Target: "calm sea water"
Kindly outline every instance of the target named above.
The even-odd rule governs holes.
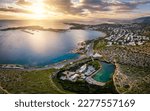
[[[0,64],[18,64],[36,66],[42,66],[59,62],[70,59],[76,58],[80,57],[78,56],[80,55],[71,53],[71,49],[72,50],[78,46],[76,45],[80,42],[97,38],[103,36],[101,32],[85,30],[72,30],[64,32],[60,32],[42,31],[33,31],[31,32],[35,34],[30,34],[22,31],[20,30],[13,30],[9,31],[0,31]],[[19,21],[0,21],[0,28],[8,27],[21,26],[37,25],[37,23],[36,24],[32,24]],[[65,28],[69,26],[67,26],[61,23],[57,23],[61,26],[53,25],[56,27],[53,27],[51,23],[50,22],[46,23],[42,23],[38,24],[38,25],[51,28]],[[40,25],[40,24],[47,24],[45,25]]]

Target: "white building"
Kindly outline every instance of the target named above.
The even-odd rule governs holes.
[[[79,72],[82,73],[87,69],[87,64],[84,65],[80,68]]]
[[[95,72],[95,68],[92,66],[88,66],[88,68],[86,72],[84,73],[87,77],[88,76],[94,73]]]
[[[103,56],[101,55],[97,53],[96,53],[92,56],[95,58],[101,58]]]

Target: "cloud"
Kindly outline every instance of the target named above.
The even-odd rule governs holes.
[[[29,6],[27,5],[32,5],[32,3],[25,0],[18,0],[16,3],[16,5],[27,6],[25,5]]]
[[[137,6],[150,3],[150,1],[146,0],[133,1],[125,0],[78,0],[81,2],[79,3],[75,3],[77,4],[76,8],[74,5],[76,5],[72,3],[71,0],[43,0],[45,4],[47,9],[52,9],[50,10],[56,11],[67,14],[78,15],[83,14],[84,11],[87,10],[92,13],[103,12],[116,11],[117,13],[117,10],[122,11],[126,11],[128,12],[133,10],[137,8]],[[21,6],[26,6],[31,5],[36,1],[28,0],[19,0],[15,1],[16,5]],[[5,9],[1,8],[0,10],[3,11],[21,12],[26,12],[25,9],[20,11],[16,9]],[[5,0],[8,2],[10,2],[10,0]],[[27,12],[28,14],[28,11]]]
[[[6,12],[19,13],[32,13],[30,11],[23,8],[19,6],[19,2],[20,3],[23,3],[24,0],[15,1],[11,2],[8,0],[4,2],[2,2],[4,1],[0,2],[0,11],[2,12]],[[22,1],[22,2],[21,2],[21,1]]]
[[[113,5],[117,7],[118,7],[116,11],[117,12],[132,12],[133,10],[137,10],[139,5],[143,5],[148,4],[150,3],[150,1],[135,1],[137,2],[133,1],[135,2],[132,1],[130,2],[123,2],[119,4],[114,5],[116,4],[111,4]]]
[[[70,1],[72,0],[45,0],[46,5],[47,5],[52,8],[52,6],[54,10],[57,11],[67,14],[78,15],[82,15],[83,13],[84,12],[88,10],[89,12],[102,11],[107,11],[109,10],[101,5],[102,1],[100,0],[80,0],[80,2],[75,4]],[[78,6],[75,6],[76,5]]]
[[[45,4],[54,10],[59,11],[65,13],[70,12],[70,10],[74,9],[72,8],[72,4],[70,0],[45,0]]]
[[[11,7],[7,7],[9,8],[0,8],[0,11],[5,12],[9,12],[22,13],[30,13],[32,12],[22,9],[15,8]]]
[[[51,11],[53,12],[57,12],[61,13],[65,15],[70,15],[75,16],[73,15],[84,16],[93,15],[99,16],[97,15],[101,13],[110,14],[128,13],[130,12],[132,13],[134,10],[138,10],[138,6],[143,5],[150,4],[150,0],[137,0],[139,1],[131,0],[78,0],[81,2],[72,3],[71,0],[43,0],[43,2],[45,6],[46,9]],[[24,13],[31,13],[27,8],[27,6],[29,6],[35,3],[37,1],[35,0],[13,0],[13,3],[12,0],[4,0],[5,2],[6,4],[10,4],[6,7],[1,7],[1,4],[4,3],[3,0],[1,1],[0,2],[0,11],[7,12]],[[12,3],[16,5],[17,6],[10,6],[12,5],[9,3]]]
[[[6,12],[19,13],[30,14],[33,12],[29,10],[25,8],[24,7],[24,6],[28,6],[33,4],[32,3],[25,0],[15,0],[12,2],[11,3],[12,0],[6,0],[5,2],[1,1],[0,4],[0,11],[2,12]]]
[[[132,2],[134,1],[117,0],[84,0],[83,5],[82,9],[83,8],[85,8],[90,9],[88,10],[92,12],[96,11],[94,12],[110,11],[116,11],[117,13],[118,9],[120,11],[125,11],[123,12],[127,11],[127,12],[135,10],[140,5],[149,4],[150,2],[150,1],[144,1],[144,0],[142,1],[138,0],[140,1],[136,1]]]
[[[76,8],[74,5],[71,1],[72,0],[45,0],[45,2],[49,7],[53,7],[54,10],[59,11],[66,14],[79,15],[87,14],[83,12],[86,10],[88,10],[88,12],[93,13],[108,12],[112,11],[116,12],[120,11],[121,12],[131,12],[136,9],[140,5],[142,5],[150,3],[150,1],[138,0],[140,1],[118,0],[80,0],[80,3],[77,4],[79,4]]]

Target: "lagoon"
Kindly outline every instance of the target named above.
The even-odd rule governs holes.
[[[110,63],[105,62],[101,62],[101,66],[102,66],[101,70],[94,75],[93,78],[95,80],[99,82],[106,82],[110,81],[115,71],[115,65],[114,65]]]

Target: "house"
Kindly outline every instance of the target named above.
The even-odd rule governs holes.
[[[81,74],[80,77],[82,79],[86,79],[86,78],[85,74]]]
[[[79,71],[81,73],[85,72],[87,68],[87,64],[86,64],[82,66]]]
[[[103,56],[101,55],[97,53],[96,53],[92,56],[95,58],[101,58]]]
[[[61,76],[60,79],[63,80],[67,80],[66,76]]]
[[[73,82],[76,82],[78,80],[79,74],[75,74],[73,75],[69,78],[67,79]]]
[[[87,77],[88,76],[94,73],[95,72],[95,68],[92,66],[88,66],[88,68],[86,72],[84,73]]]
[[[64,74],[67,78],[68,78],[75,74],[75,72],[66,71],[62,73]]]

